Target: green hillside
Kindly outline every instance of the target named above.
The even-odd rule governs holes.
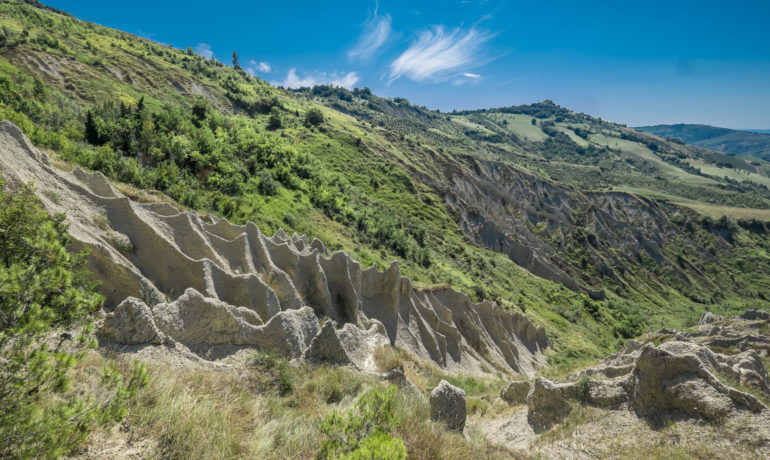
[[[16,122],[36,145],[52,154],[63,169],[78,165],[105,173],[129,195],[147,201],[164,195],[184,206],[239,222],[254,221],[269,235],[280,227],[323,239],[331,249],[345,249],[364,264],[386,267],[397,258],[403,273],[421,285],[448,283],[478,298],[492,298],[510,311],[521,311],[546,327],[555,343],[552,363],[568,365],[600,356],[649,327],[690,325],[702,311],[735,311],[747,305],[766,306],[770,277],[768,225],[752,216],[752,209],[770,210],[767,163],[728,162],[725,158],[704,156],[701,150],[568,110],[549,101],[523,106],[445,113],[372,94],[368,88],[348,90],[323,86],[298,90],[280,90],[232,65],[91,23],[27,2],[0,3],[0,117]],[[671,202],[703,204],[744,211],[742,220],[709,218]]]
[[[645,126],[636,128],[636,129],[663,137],[679,139],[686,143],[723,152],[732,155],[752,156],[766,160],[770,160],[770,134],[766,133],[735,130],[705,125],[689,124]]]

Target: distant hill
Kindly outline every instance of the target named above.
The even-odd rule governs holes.
[[[668,138],[677,138],[686,143],[716,150],[733,155],[748,155],[770,160],[770,131],[760,132],[754,132],[734,130],[706,125],[692,124],[675,124],[637,127],[635,129]]]

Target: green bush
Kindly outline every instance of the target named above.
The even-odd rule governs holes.
[[[283,124],[282,118],[280,114],[280,109],[277,107],[272,107],[270,111],[270,115],[267,127],[272,130],[280,129]]]
[[[330,414],[322,424],[321,431],[325,438],[321,444],[321,451],[317,457],[327,459],[406,459],[406,449],[401,439],[393,437],[391,433],[397,421],[394,411],[394,401],[396,394],[395,386],[390,386],[384,391],[372,389],[362,394],[356,402],[355,408],[348,411],[343,415],[337,412]]]
[[[260,174],[259,178],[259,182],[258,189],[261,194],[267,196],[273,196],[277,194],[279,186],[278,182],[273,179],[272,175],[269,172],[265,171]]]
[[[306,113],[305,120],[306,124],[316,126],[321,124],[324,120],[324,116],[320,109],[316,108],[312,108]]]
[[[15,194],[3,191],[4,183],[0,178],[0,351],[0,359],[3,363],[0,378],[0,458],[52,458],[67,454],[84,440],[93,426],[118,421],[125,415],[125,400],[148,381],[144,368],[137,365],[127,381],[114,369],[103,369],[102,382],[104,390],[98,399],[88,395],[84,396],[69,391],[68,372],[81,355],[62,351],[63,342],[72,338],[68,333],[61,335],[58,345],[52,350],[41,338],[53,332],[52,327],[65,327],[84,320],[99,306],[101,299],[89,274],[82,270],[83,254],[71,254],[66,248],[70,240],[63,215],[49,216],[39,203],[30,186],[24,186]],[[80,348],[86,343],[85,335],[79,338]]]

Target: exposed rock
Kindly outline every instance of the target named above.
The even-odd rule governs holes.
[[[340,364],[349,364],[351,361],[342,345],[331,320],[327,320],[322,327],[320,331],[312,340],[309,347],[303,354],[303,358],[315,362],[324,362]]]
[[[526,402],[531,386],[530,382],[524,381],[513,381],[502,389],[500,396],[503,400],[512,405],[524,404]]]
[[[449,429],[460,431],[464,429],[467,413],[466,399],[464,390],[456,387],[443,380],[432,390],[429,397],[431,410],[431,420],[443,422]]]
[[[536,432],[544,431],[565,418],[571,412],[571,408],[570,404],[564,396],[561,388],[550,381],[541,377],[537,377],[532,385],[531,389],[527,397],[526,402],[528,409],[528,421]]]
[[[195,289],[189,288],[176,300],[170,303],[161,303],[152,308],[154,321],[162,331],[184,344],[199,344],[218,345],[227,344],[242,345],[253,343],[252,337],[257,326],[263,323],[257,314],[251,310],[241,307],[235,307],[217,299],[205,297]]]
[[[289,310],[281,312],[272,317],[264,326],[259,327],[261,334],[257,336],[256,345],[264,349],[274,349],[292,357],[300,357],[320,330],[319,322],[312,309],[308,307],[303,307],[297,310]]]
[[[740,318],[747,320],[770,320],[770,312],[759,310],[754,309],[750,309],[743,313]]]
[[[159,330],[154,322],[151,310],[145,303],[135,297],[128,297],[111,312],[105,318],[99,332],[99,337],[101,341],[113,342],[132,345],[137,344],[169,344],[174,342]]]
[[[382,379],[394,384],[400,389],[407,390],[424,398],[424,394],[420,390],[413,382],[406,377],[403,367],[401,366],[379,375]]]
[[[317,318],[329,318],[342,327],[334,331],[342,348],[357,367],[372,369],[372,351],[383,343],[398,346],[419,358],[429,360],[450,372],[480,374],[491,368],[531,375],[544,361],[544,350],[551,344],[543,329],[520,314],[509,314],[492,302],[473,303],[468,296],[448,288],[415,289],[409,279],[402,277],[395,261],[384,273],[373,267],[366,270],[342,251],[329,255],[322,242],[280,231],[268,238],[252,223],[240,226],[210,216],[204,220],[195,212],[181,212],[167,203],[135,203],[124,196],[99,172],[91,174],[78,168],[69,173],[49,166],[46,156],[33,147],[14,124],[0,121],[0,168],[9,181],[33,182],[47,211],[66,214],[74,250],[89,249],[87,267],[96,275],[106,299],[104,308],[109,312],[129,296],[151,299],[153,320],[160,331],[186,345],[275,346],[291,357],[301,357],[321,328]],[[334,336],[326,330],[312,353],[329,355],[318,347],[334,344]],[[125,334],[107,330],[115,340],[140,340],[126,325]],[[184,293],[172,303],[163,301]]]
[[[756,397],[730,386],[736,382],[769,395],[767,388],[768,378],[759,353],[766,351],[764,342],[770,329],[761,314],[750,313],[736,317],[719,317],[706,320],[694,334],[665,329],[641,338],[659,345],[630,339],[624,348],[604,359],[599,365],[567,376],[564,383],[556,383],[537,377],[527,398],[527,408],[493,422],[472,420],[474,429],[480,425],[486,437],[501,445],[523,452],[545,452],[553,458],[592,458],[616,455],[619,437],[613,433],[623,432],[632,449],[637,449],[640,440],[632,438],[638,433],[646,433],[643,442],[647,442],[649,436],[666,431],[658,429],[674,419],[683,445],[690,445],[695,437],[693,429],[703,429],[715,436],[729,435],[729,440],[721,439],[727,453],[741,445],[746,445],[751,454],[737,456],[741,458],[765,458],[770,449],[770,410]],[[580,421],[580,427],[571,431],[565,440],[550,444],[551,450],[544,450],[543,438],[538,435],[564,419],[577,404],[593,406]],[[603,449],[595,450],[594,441],[598,437],[608,442]],[[669,433],[649,445],[654,446],[672,439]],[[750,347],[738,353],[736,347],[744,345]],[[713,351],[708,345],[714,343],[720,344]],[[699,436],[713,440],[702,432]],[[733,339],[741,339],[729,345]]]
[[[699,320],[698,325],[700,327],[706,325],[711,324],[715,322],[720,321],[724,318],[720,315],[716,315],[710,312],[705,312],[701,317]]]
[[[677,356],[661,348],[647,346],[642,350],[629,383],[632,405],[641,416],[656,418],[674,412],[682,412],[691,416],[699,416],[712,421],[719,420],[735,408],[749,409],[756,412],[764,406],[752,396],[733,389],[723,384],[704,368],[703,363],[693,354]]]

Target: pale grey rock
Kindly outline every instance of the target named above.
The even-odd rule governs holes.
[[[429,397],[431,412],[431,420],[442,422],[451,430],[462,431],[464,428],[467,415],[467,410],[466,399],[464,390],[456,387],[443,380],[432,390]]]
[[[699,416],[709,420],[717,420],[729,413],[733,404],[729,389],[704,369],[702,362],[694,354],[678,356],[663,349],[647,346],[642,350],[631,380],[631,397],[633,406],[638,414],[647,417],[657,417],[675,412],[680,412],[692,416]]]
[[[176,300],[170,303],[161,303],[155,306],[152,311],[155,322],[161,330],[179,342],[190,345],[195,344],[220,345],[226,344],[243,345],[253,343],[253,339],[257,325],[261,324],[261,320],[255,312],[242,307],[235,307],[217,299],[206,297],[194,289],[190,288]]]
[[[303,354],[303,358],[309,361],[342,364],[349,364],[351,361],[342,345],[331,320],[327,320],[321,328],[320,332],[313,338],[309,346]]]
[[[284,355],[293,358],[301,357],[303,352],[310,344],[313,339],[320,331],[320,326],[317,318],[310,307],[303,307],[297,310],[289,310],[281,312],[272,317],[265,325],[257,328],[259,332],[256,336],[255,344],[261,348],[275,350]]]
[[[527,418],[529,423],[536,432],[541,432],[562,421],[571,411],[571,405],[565,397],[561,388],[550,381],[541,377],[537,377],[531,388],[526,400],[528,411]]]
[[[698,325],[700,327],[708,325],[716,322],[723,321],[723,317],[720,315],[716,315],[710,312],[704,312],[699,320]]]
[[[98,334],[101,341],[132,345],[139,344],[160,344],[171,343],[170,339],[160,331],[153,320],[153,316],[149,307],[139,299],[132,297],[128,297],[110,313],[106,315]]]
[[[380,378],[391,383],[396,385],[401,390],[405,390],[424,398],[424,394],[420,390],[412,381],[408,379],[402,366],[400,366],[380,374]]]
[[[530,382],[524,381],[513,381],[504,387],[501,391],[500,397],[509,404],[514,405],[524,404],[526,402],[531,386]]]

